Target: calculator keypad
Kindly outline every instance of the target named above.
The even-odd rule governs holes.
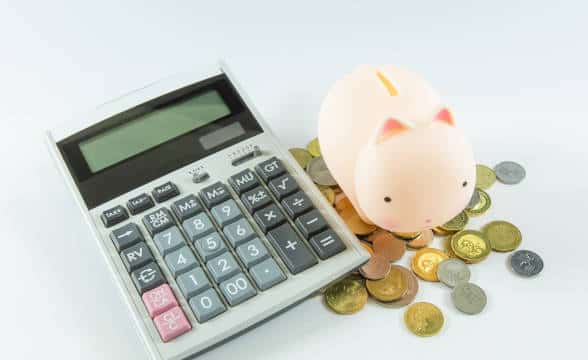
[[[192,329],[191,325],[180,307],[177,306],[157,316],[153,320],[155,325],[163,341],[167,342],[191,330]]]
[[[113,208],[109,209],[105,211],[101,214],[101,219],[105,227],[110,227],[119,223],[127,219],[128,218],[128,214],[125,208],[119,205]]]
[[[160,208],[148,214],[143,218],[143,222],[148,231],[151,236],[154,236],[155,234],[173,226],[175,223],[172,216],[170,211],[165,208]]]
[[[164,284],[160,286],[143,294],[142,298],[147,309],[149,314],[152,318],[174,307],[178,306],[178,303],[169,285],[168,284]]]
[[[153,207],[155,205],[151,197],[144,193],[131,199],[127,202],[127,206],[131,214],[135,215],[148,209]]]
[[[119,228],[115,229],[110,233],[110,237],[117,250],[119,252],[141,241],[144,241],[144,237],[136,224],[132,223],[128,223]]]
[[[126,249],[121,252],[121,257],[125,266],[129,272],[139,268],[145,265],[154,260],[150,250],[147,246],[145,242],[140,242]]]
[[[142,294],[147,291],[155,288],[165,283],[166,282],[163,274],[160,268],[155,262],[152,262],[132,272],[131,275],[133,281],[139,293]]]

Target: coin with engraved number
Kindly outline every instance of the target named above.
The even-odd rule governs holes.
[[[501,183],[512,185],[517,184],[521,182],[526,176],[526,170],[519,164],[515,162],[509,161],[505,161],[496,165],[494,169],[496,176]]]
[[[320,144],[319,143],[318,138],[315,138],[309,142],[307,146],[307,149],[310,154],[314,157],[318,157],[321,156]]]
[[[319,185],[328,186],[333,186],[337,185],[337,183],[331,174],[327,166],[322,157],[317,157],[310,160],[307,165],[306,170],[309,175],[314,182]]]
[[[538,274],[542,271],[544,264],[542,259],[539,255],[534,252],[527,250],[519,250],[512,254],[510,261],[512,269],[518,274],[525,277],[529,277],[534,276]]]
[[[453,218],[446,223],[440,226],[441,229],[447,232],[452,233],[463,230],[468,223],[469,221],[469,217],[465,211],[462,211]]]
[[[488,189],[495,183],[496,179],[496,175],[492,169],[484,165],[478,164],[476,167],[476,188],[484,189],[484,190]]]
[[[452,288],[459,284],[463,282],[469,282],[471,274],[469,269],[465,263],[461,259],[450,258],[439,263],[437,270],[437,275],[440,281],[444,284]]]
[[[482,232],[471,230],[463,230],[453,235],[451,239],[451,247],[454,253],[461,259],[468,263],[476,263],[485,259],[489,254],[491,250],[491,245],[489,241]]]
[[[312,158],[312,156],[306,149],[298,148],[292,148],[288,150],[302,168],[305,170],[308,163]]]
[[[434,282],[439,281],[437,274],[437,270],[438,264],[445,260],[449,258],[447,254],[443,251],[438,249],[430,248],[425,248],[417,251],[411,261],[412,269],[417,276],[424,280]]]
[[[487,299],[485,292],[478,286],[472,283],[464,282],[457,285],[453,290],[451,296],[455,307],[462,312],[471,315],[480,313],[486,305]]]
[[[370,236],[372,242],[374,253],[382,256],[390,262],[398,261],[404,254],[406,250],[406,244],[404,241],[397,238],[389,232],[385,231],[377,231]]]
[[[371,280],[379,280],[385,278],[389,272],[391,268],[390,262],[386,259],[378,254],[374,254],[369,260],[368,262],[358,269],[360,273],[364,278]]]
[[[404,272],[400,268],[399,266],[392,265],[388,274],[382,280],[366,280],[366,287],[369,294],[378,301],[385,302],[389,302],[397,300],[404,296],[408,290],[409,280]]]
[[[425,302],[419,302],[409,306],[404,315],[404,320],[406,325],[411,332],[418,336],[425,337],[432,336],[438,333],[442,329],[444,322],[444,317],[440,309],[431,303]]]
[[[493,250],[501,252],[507,252],[518,248],[522,241],[522,235],[519,229],[514,225],[505,221],[494,221],[482,227],[482,231],[486,236],[490,242]]]
[[[410,241],[406,244],[409,248],[414,249],[420,249],[426,247],[430,245],[434,237],[433,231],[431,230],[424,230],[421,234],[420,236],[415,239]]]
[[[331,285],[325,290],[324,295],[325,301],[329,308],[340,314],[352,314],[361,310],[367,302],[368,296],[363,280],[351,277],[347,277]]]
[[[491,199],[489,195],[485,191],[480,189],[475,190],[479,195],[479,202],[472,207],[466,208],[465,212],[471,217],[480,216],[487,212],[491,206]]]

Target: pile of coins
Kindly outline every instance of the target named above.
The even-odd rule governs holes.
[[[512,161],[501,162],[492,169],[484,165],[476,165],[476,188],[466,208],[452,220],[431,230],[413,233],[393,233],[362,220],[329,171],[321,155],[319,140],[314,138],[305,148],[294,148],[289,151],[307,173],[371,256],[368,262],[356,271],[323,290],[325,302],[330,309],[339,314],[352,314],[362,310],[370,297],[380,304],[392,308],[405,307],[413,302],[419,289],[419,280],[442,283],[451,289],[451,299],[457,309],[466,314],[478,314],[484,309],[487,299],[484,289],[469,281],[471,274],[468,265],[478,263],[486,259],[493,250],[497,252],[509,252],[518,248],[522,241],[522,234],[516,226],[506,221],[492,221],[479,230],[466,229],[471,217],[481,216],[489,210],[493,202],[487,191],[498,181],[511,185],[520,183],[526,176],[525,168]],[[433,336],[443,328],[444,316],[440,309],[429,302],[419,302],[408,306],[403,320],[410,331],[419,336]],[[513,272],[526,277],[536,275],[543,269],[543,262],[539,255],[529,250],[520,250],[511,255],[510,262]],[[408,250],[414,251],[409,269],[394,263],[403,257]],[[442,249],[430,248],[435,236],[443,238]]]

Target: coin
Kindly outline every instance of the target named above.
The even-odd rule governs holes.
[[[335,209],[339,212],[340,212],[348,208],[353,207],[352,203],[351,202],[348,197],[346,197],[344,193],[340,193],[341,196],[337,195],[335,201]]]
[[[378,231],[373,234],[369,237],[373,240],[372,241],[374,253],[382,256],[390,262],[398,261],[404,254],[406,250],[406,246],[405,242],[397,238],[389,232],[385,231]]]
[[[377,300],[383,302],[389,302],[397,300],[406,294],[408,287],[408,279],[405,273],[400,270],[398,266],[392,265],[388,274],[382,280],[366,280],[366,287],[369,294]]]
[[[364,241],[360,241],[360,245],[372,256],[374,255],[374,252],[371,245],[368,243]]]
[[[424,230],[421,234],[420,236],[415,239],[408,242],[407,246],[413,249],[418,249],[426,247],[430,245],[433,239],[434,235],[432,230]]]
[[[290,148],[289,151],[303,169],[306,169],[308,162],[312,159],[312,155],[305,149],[299,148]]]
[[[475,189],[479,194],[479,202],[474,206],[465,210],[466,213],[471,217],[479,216],[487,212],[491,206],[491,199],[489,195],[485,191],[480,189]]]
[[[419,289],[419,282],[417,278],[413,272],[402,266],[397,265],[393,265],[398,269],[403,272],[408,280],[407,292],[400,299],[390,302],[380,303],[388,307],[399,308],[407,305],[413,302]]]
[[[488,189],[495,183],[496,179],[496,175],[492,169],[484,165],[478,164],[476,167],[476,188],[484,189],[484,190]]]
[[[437,227],[432,228],[432,230],[435,235],[444,236],[450,235],[453,233],[448,231],[447,231],[442,228],[441,226],[437,226]]]
[[[425,248],[417,251],[411,261],[412,269],[415,273],[418,276],[423,280],[435,282],[439,280],[437,276],[437,268],[439,263],[449,258],[447,254],[443,251],[438,249],[430,248]]]
[[[497,179],[502,183],[511,185],[520,183],[526,176],[526,172],[524,168],[519,164],[515,162],[509,161],[504,161],[495,166],[494,170],[496,174]]]
[[[379,280],[384,278],[389,273],[391,266],[389,261],[383,257],[375,253],[369,260],[366,264],[359,268],[360,274],[367,279],[374,280]]]
[[[458,258],[451,247],[451,244],[452,236],[449,236],[444,239],[443,240],[443,247],[444,251],[448,254],[449,258]]]
[[[331,174],[327,166],[322,157],[316,157],[311,159],[307,165],[306,170],[309,175],[314,182],[319,185],[328,186],[332,186],[337,185],[337,183]]]
[[[333,189],[329,187],[320,187],[319,189],[324,196],[331,205],[334,204],[335,200],[335,193]]]
[[[307,145],[307,149],[310,154],[314,157],[318,157],[322,155],[321,154],[320,146],[318,138],[314,138],[314,139],[310,141]]]
[[[404,315],[404,321],[409,330],[418,336],[425,337],[432,336],[438,333],[442,329],[444,322],[444,318],[440,309],[431,303],[425,302],[419,302],[410,306],[406,311]]]
[[[458,284],[464,282],[468,282],[471,275],[470,271],[467,266],[462,260],[453,258],[449,258],[439,263],[437,270],[437,274],[439,281],[448,286],[453,288]]]
[[[367,235],[375,231],[378,228],[374,225],[365,223],[360,217],[354,208],[352,206],[343,209],[339,214],[349,228],[354,234],[359,235]]]
[[[462,282],[454,288],[451,295],[453,303],[458,310],[467,314],[471,314],[471,315],[480,313],[486,305],[487,299],[485,292],[478,286],[472,283],[466,282]]]
[[[522,241],[522,235],[519,229],[514,225],[505,221],[494,221],[482,227],[482,231],[490,242],[493,250],[503,252],[511,251],[519,247]]]
[[[401,239],[409,241],[413,240],[417,238],[421,235],[421,232],[394,232],[393,234],[397,237]]]
[[[542,271],[544,264],[542,258],[537,254],[529,250],[519,250],[512,254],[510,261],[512,269],[518,274],[523,276],[528,277],[534,276],[538,274]]]
[[[463,230],[468,223],[469,221],[469,217],[465,211],[462,211],[453,218],[446,223],[440,226],[441,229],[445,231],[450,233],[454,233]]]
[[[489,241],[482,232],[471,230],[463,230],[453,235],[451,239],[451,247],[454,253],[461,259],[469,263],[476,263],[482,261],[489,255],[491,248],[490,242]]]
[[[324,296],[326,304],[335,312],[341,314],[352,314],[357,312],[363,308],[367,302],[368,294],[363,281],[356,278],[347,277],[328,287],[325,291]]]
[[[476,190],[474,189],[472,196],[467,206],[466,205],[466,209],[470,209],[476,206],[480,201],[480,193]]]

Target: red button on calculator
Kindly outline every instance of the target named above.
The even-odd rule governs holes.
[[[143,294],[142,298],[151,318],[153,318],[158,315],[174,307],[178,306],[177,301],[171,289],[168,284],[164,284],[160,286]]]
[[[181,308],[177,306],[169,310],[154,318],[154,322],[163,341],[167,342],[191,330],[191,326],[184,313]]]

